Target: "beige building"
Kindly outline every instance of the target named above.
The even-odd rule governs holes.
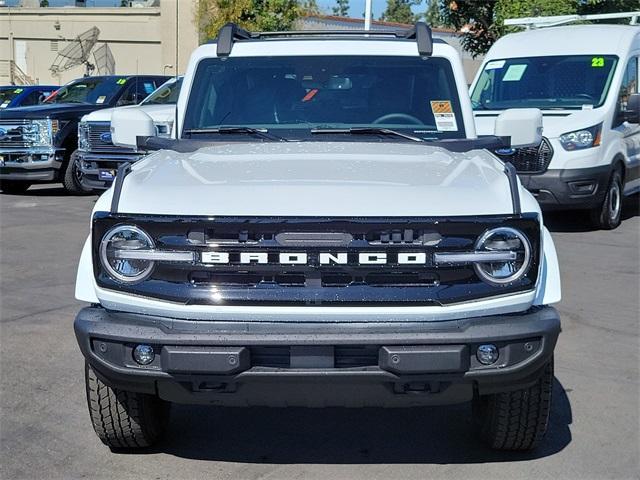
[[[100,31],[97,47],[107,44],[115,61],[115,74],[169,74],[184,73],[190,53],[199,45],[198,30],[194,22],[196,0],[160,0],[159,6],[119,8],[54,8],[0,7],[0,85],[14,83],[63,84],[84,74],[85,67],[80,65],[59,73],[51,72],[50,67],[56,60],[58,53],[80,34],[96,26]],[[95,64],[95,58],[91,53],[89,61]],[[176,49],[176,26],[179,40]],[[103,73],[96,69],[93,74]]]

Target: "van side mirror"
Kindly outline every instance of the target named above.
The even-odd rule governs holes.
[[[498,136],[510,137],[510,144],[512,148],[516,148],[536,146],[540,144],[542,140],[542,130],[543,126],[542,119],[542,113],[539,109],[531,108],[525,108],[521,109],[508,109],[502,112],[495,121],[495,135]]]
[[[151,117],[144,112],[136,108],[125,108],[113,110],[111,119],[111,133],[113,145],[130,148],[137,149],[137,137],[147,137],[156,135],[156,131],[154,123]]]
[[[636,124],[640,123],[640,93],[632,93],[628,98],[626,108],[622,113],[625,121]]]

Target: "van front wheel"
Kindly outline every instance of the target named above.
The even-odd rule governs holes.
[[[591,219],[594,226],[600,229],[611,230],[617,228],[621,222],[623,191],[622,175],[619,169],[615,169],[612,174],[608,185],[606,194],[602,204],[591,211]]]

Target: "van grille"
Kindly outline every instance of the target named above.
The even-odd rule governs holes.
[[[512,163],[518,173],[542,173],[546,171],[549,165],[553,155],[553,150],[548,140],[544,138],[539,146],[534,147],[518,148],[512,153],[507,154],[501,153],[501,149],[495,152],[503,161]]]

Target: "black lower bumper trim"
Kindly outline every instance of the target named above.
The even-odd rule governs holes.
[[[80,311],[74,323],[75,332],[83,354],[103,381],[121,389],[159,394],[164,399],[176,402],[226,405],[373,406],[404,406],[458,403],[469,400],[475,390],[483,394],[522,388],[533,383],[552,354],[560,331],[560,320],[552,307],[536,308],[517,314],[438,322],[337,324],[333,323],[256,323],[189,321],[107,311],[99,307],[89,307]],[[498,360],[492,365],[481,365],[475,353],[479,344],[493,343],[499,351]],[[131,353],[137,344],[151,345],[156,353],[154,360],[146,366],[137,365]]]
[[[542,174],[518,174],[524,187],[534,195],[542,207],[548,209],[584,209],[595,208],[601,204],[605,195],[611,173],[611,166],[607,165],[599,167],[574,169],[548,170]]]

